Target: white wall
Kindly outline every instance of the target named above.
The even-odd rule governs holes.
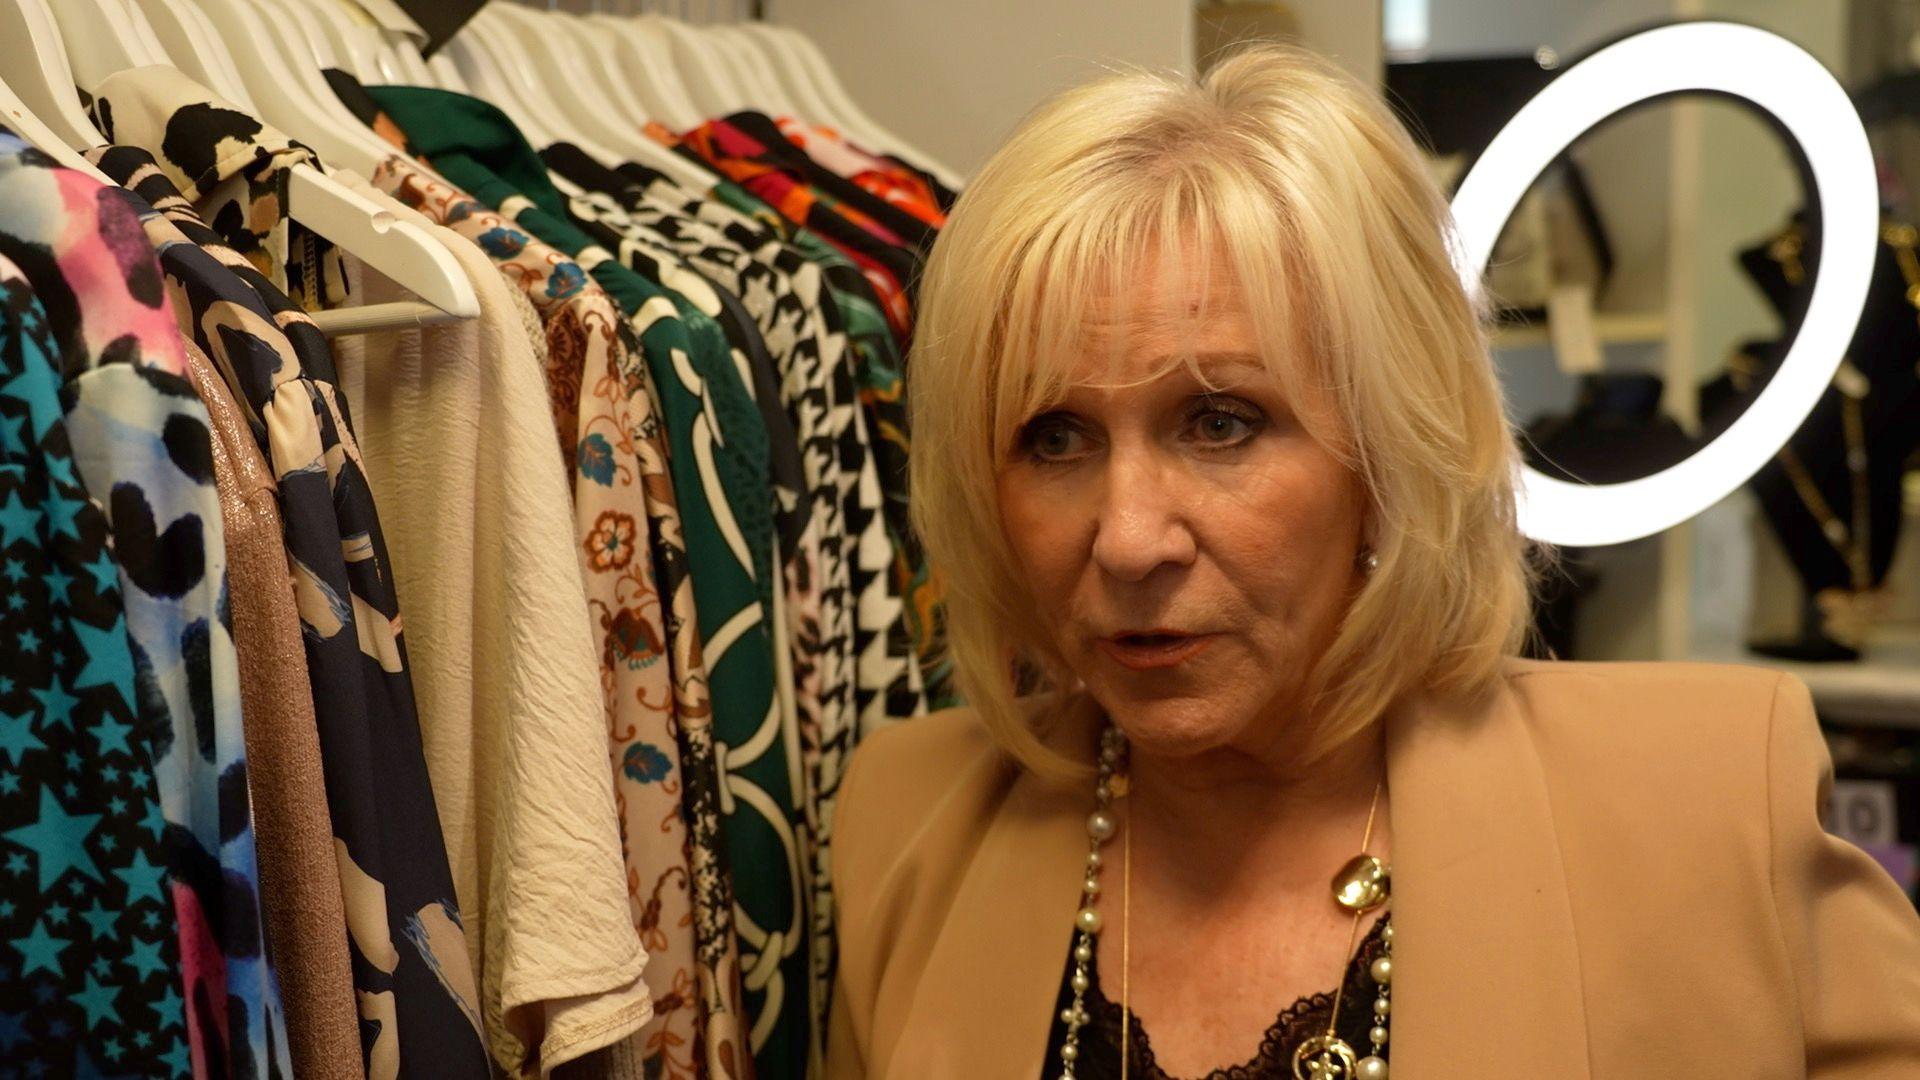
[[[856,101],[880,123],[963,175],[975,170],[1030,109],[1052,94],[1099,74],[1103,66],[1135,65],[1186,72],[1191,69],[1191,0],[768,0],[768,20],[804,31],[819,45]]]
[[[1503,53],[1527,53],[1545,45],[1565,55],[1584,50],[1594,44],[1646,22],[1673,16],[1674,0],[1427,0],[1428,55],[1437,58],[1481,56]]]

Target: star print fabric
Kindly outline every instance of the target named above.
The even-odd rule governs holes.
[[[284,1068],[288,1057],[283,1009],[264,943],[236,661],[228,608],[224,533],[211,468],[211,434],[207,414],[188,380],[184,349],[154,253],[124,192],[52,161],[11,136],[0,142],[0,251],[15,262],[48,312],[59,359],[68,432],[82,484],[107,515],[120,569],[127,639],[134,659],[134,705],[151,728],[167,858],[167,882],[179,943],[195,1069],[265,1075]]]
[[[0,262],[0,878],[0,1077],[113,1075],[192,1076],[179,980],[179,951],[164,883],[163,819],[153,764],[153,734],[134,711],[134,665],[126,637],[118,567],[110,554],[106,519],[80,486],[62,412],[55,348],[45,312],[12,261]]]

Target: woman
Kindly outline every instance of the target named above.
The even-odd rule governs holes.
[[[1877,864],[1820,828],[1830,764],[1803,685],[1762,669],[1674,664],[1572,664],[1516,660],[1528,606],[1527,549],[1514,524],[1514,452],[1478,315],[1458,283],[1442,236],[1448,210],[1405,132],[1371,93],[1304,52],[1264,47],[1222,63],[1199,85],[1126,75],[1066,94],[1032,116],[971,184],[932,255],[913,365],[914,506],[929,552],[951,586],[950,641],[970,707],[881,731],[855,755],[838,799],[832,865],[842,947],[828,1048],[830,1077],[1385,1077],[1790,1077],[1920,1076],[1920,918]]]

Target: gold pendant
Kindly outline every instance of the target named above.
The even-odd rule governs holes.
[[[1295,1050],[1292,1063],[1293,1074],[1296,1080],[1353,1080],[1357,1066],[1357,1058],[1351,1047],[1342,1040],[1330,1034],[1322,1034],[1303,1040]]]
[[[1359,913],[1369,911],[1387,901],[1390,895],[1390,870],[1378,857],[1362,854],[1351,858],[1333,878],[1332,885],[1335,901],[1347,910]]]

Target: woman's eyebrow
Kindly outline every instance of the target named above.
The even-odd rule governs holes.
[[[1257,353],[1241,350],[1216,350],[1189,353],[1185,352],[1167,352],[1151,358],[1151,363],[1160,364],[1189,358],[1195,363],[1202,366],[1233,367],[1252,367],[1264,370],[1266,366],[1265,360]]]

